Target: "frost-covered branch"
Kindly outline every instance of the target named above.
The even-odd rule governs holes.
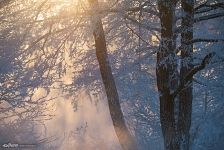
[[[198,65],[193,67],[192,70],[190,70],[188,74],[184,77],[183,82],[182,80],[176,91],[171,94],[171,97],[174,98],[184,89],[186,88],[186,84],[187,86],[190,80],[191,82],[191,80],[196,73],[204,69],[210,62],[212,58],[215,54],[214,52],[207,54],[202,61],[201,64]]]
[[[219,3],[210,4],[204,3],[196,7],[195,6],[194,12],[195,10],[195,14],[203,13],[206,12],[216,9],[220,8],[224,8],[224,3],[223,2],[219,2]]]
[[[124,15],[124,18],[130,21],[134,24],[139,25],[143,28],[147,30],[152,31],[152,30],[155,31],[160,32],[160,28],[150,26],[146,24],[144,24],[131,17],[127,15]]]
[[[224,16],[224,12],[219,12],[221,13],[217,13],[204,16],[194,18],[194,23],[196,23],[202,21],[216,18],[223,17]]]
[[[205,39],[197,38],[199,39],[194,39],[191,43],[205,42],[224,42],[224,39]]]

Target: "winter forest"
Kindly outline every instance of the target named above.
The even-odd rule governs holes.
[[[19,150],[224,150],[224,0],[0,0],[0,150],[12,149]]]

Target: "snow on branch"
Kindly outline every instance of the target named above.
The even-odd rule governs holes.
[[[208,2],[204,3],[196,7],[195,8],[194,10],[196,14],[201,13],[202,13],[216,9],[220,8],[224,8],[224,3],[222,2],[210,4],[208,4],[206,3]]]
[[[221,13],[217,13],[208,15],[195,18],[194,19],[194,23],[195,23],[206,20],[217,18],[219,17],[223,17],[224,16],[224,12],[219,12]]]
[[[171,97],[174,98],[184,89],[186,88],[189,83],[192,79],[194,75],[198,72],[202,70],[210,63],[212,58],[215,54],[215,52],[210,52],[212,53],[207,54],[202,61],[201,64],[198,65],[193,67],[187,74],[181,82],[176,91],[171,94]]]
[[[201,38],[192,40],[191,44],[192,43],[205,42],[224,42],[224,39],[199,39]]]
[[[150,25],[142,23],[131,17],[127,15],[124,15],[124,18],[130,21],[134,24],[139,25],[143,28],[147,30],[151,31],[154,30],[152,31],[156,31],[160,32],[160,28],[150,26]]]

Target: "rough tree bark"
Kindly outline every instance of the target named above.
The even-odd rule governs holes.
[[[185,78],[189,72],[193,69],[193,63],[192,65],[193,59],[192,57],[193,53],[193,43],[191,42],[193,39],[193,33],[194,13],[194,0],[181,0],[182,10],[184,14],[182,18],[182,22],[181,24],[182,28],[181,37],[181,59],[180,80],[180,84],[184,84],[185,80]],[[193,95],[192,94],[193,89],[192,82],[193,76],[188,79],[186,88],[183,89],[179,94],[179,109],[178,122],[177,133],[179,138],[178,142],[179,146],[179,149],[184,150],[189,150],[189,143],[190,135],[189,131],[191,126],[192,104]]]
[[[176,27],[175,24],[175,9],[177,1],[173,0],[159,0],[158,5],[160,17],[161,27],[161,41],[159,50],[157,53],[157,68],[156,72],[157,76],[157,86],[159,91],[160,97],[160,115],[162,131],[164,139],[164,145],[166,150],[189,150],[190,130],[191,125],[192,105],[192,98],[193,100],[192,92],[193,88],[192,84],[193,76],[198,72],[205,68],[206,66],[211,60],[215,53],[210,53],[206,55],[200,64],[194,66],[192,62],[193,62],[193,35],[194,13],[194,0],[181,0],[182,9],[184,13],[183,14],[181,28],[181,63],[180,70],[179,74],[177,65],[175,47],[176,40],[175,38],[176,36],[174,31]],[[177,118],[174,113],[176,109],[178,112]]]
[[[176,129],[174,113],[174,108],[175,104],[174,97],[173,99],[172,94],[176,89],[178,83],[177,62],[175,56],[175,32],[174,34],[175,26],[175,12],[176,2],[172,0],[158,0],[159,15],[161,24],[161,41],[159,50],[157,53],[157,66],[156,70],[157,80],[157,85],[159,93],[160,103],[160,118],[163,136],[164,138],[164,145],[166,150],[177,150],[177,141],[175,133]]]
[[[115,130],[117,136],[123,150],[137,150],[137,147],[134,139],[131,135],[125,123],[125,120],[122,112],[116,87],[111,68],[109,62],[107,51],[106,43],[102,22],[99,13],[99,7],[98,0],[89,0],[89,2],[92,12],[92,20],[91,20],[93,28],[93,33],[95,41],[96,54],[99,64],[101,74],[107,96],[110,113]]]

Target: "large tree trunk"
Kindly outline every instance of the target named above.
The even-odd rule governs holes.
[[[184,79],[189,72],[193,69],[192,61],[193,61],[192,57],[193,49],[193,45],[191,42],[193,39],[193,34],[194,6],[194,0],[181,0],[182,9],[184,13],[184,15],[182,18],[182,28],[183,30],[181,34],[181,60],[180,79],[180,83],[185,82]],[[188,83],[187,87],[182,90],[179,95],[179,112],[178,123],[178,127],[179,145],[181,150],[188,150],[189,148],[189,144],[190,134],[189,132],[191,124],[192,104],[192,97],[193,99],[192,92],[192,88],[193,90],[192,83],[192,77],[187,81]]]
[[[178,83],[177,62],[175,57],[175,37],[174,33],[175,27],[175,9],[176,3],[172,0],[159,0],[158,3],[161,25],[161,42],[159,51],[157,53],[157,67],[156,71],[157,79],[157,85],[160,96],[160,118],[163,136],[164,138],[164,145],[166,150],[177,150],[177,139],[175,133],[176,129],[174,113],[174,109],[175,103],[174,99],[172,95],[176,88]]]
[[[98,12],[99,8],[97,0],[89,0],[92,12],[92,20],[93,32],[95,41],[96,53],[97,58],[99,63],[100,69],[101,74],[107,96],[110,113],[115,130],[117,136],[123,150],[137,150],[137,147],[134,139],[131,135],[125,123],[125,121],[121,108],[119,101],[119,97],[117,91],[111,68],[109,62],[107,51],[106,43],[102,22]]]

